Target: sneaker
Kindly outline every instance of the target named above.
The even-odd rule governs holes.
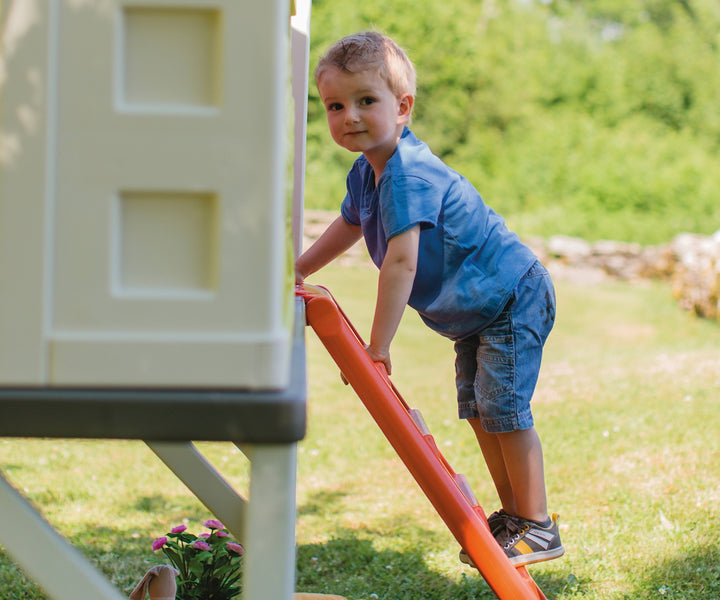
[[[489,516],[487,520],[491,532],[493,536],[497,538],[498,534],[505,529],[506,522],[512,516],[505,512],[502,508]]]
[[[504,531],[507,520],[512,517],[502,509],[501,509],[491,514],[487,519],[488,524],[493,537],[497,537],[500,533]],[[467,553],[462,549],[459,554],[459,560],[463,563],[475,568],[477,568]]]
[[[552,514],[550,526],[544,527],[534,522],[516,517],[506,518],[506,531],[504,535],[496,538],[502,545],[511,563],[515,566],[527,565],[560,557],[565,553],[560,538],[558,524],[559,515]]]

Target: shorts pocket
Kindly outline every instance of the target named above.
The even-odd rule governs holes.
[[[515,363],[514,356],[514,339],[509,311],[505,310],[491,326],[482,331],[478,338],[477,359],[477,367],[475,383],[475,389],[478,399],[491,400],[500,395],[514,390]]]

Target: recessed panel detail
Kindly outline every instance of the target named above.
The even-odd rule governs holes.
[[[121,42],[121,48],[118,54],[119,64],[121,102],[126,106],[147,107],[213,107],[218,105],[221,93],[221,55],[220,10],[126,7],[123,12]]]
[[[120,193],[118,209],[115,213],[114,276],[115,292],[123,294],[138,294],[176,292],[211,292],[215,286],[217,263],[217,197],[210,193],[157,192],[128,191]]]

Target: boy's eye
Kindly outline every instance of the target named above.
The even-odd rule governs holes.
[[[331,103],[326,106],[326,110],[329,112],[341,110],[343,108],[341,103]]]
[[[373,104],[376,100],[372,97],[363,97],[360,102],[361,105],[366,106]]]

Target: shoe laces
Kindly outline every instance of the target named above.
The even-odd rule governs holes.
[[[501,532],[500,531],[505,529],[505,525],[506,521],[510,516],[507,512],[501,509],[490,515],[487,519],[488,524],[494,536]]]
[[[504,542],[503,548],[508,549],[530,529],[530,523],[524,519],[512,516],[507,519],[506,525],[507,537]]]

